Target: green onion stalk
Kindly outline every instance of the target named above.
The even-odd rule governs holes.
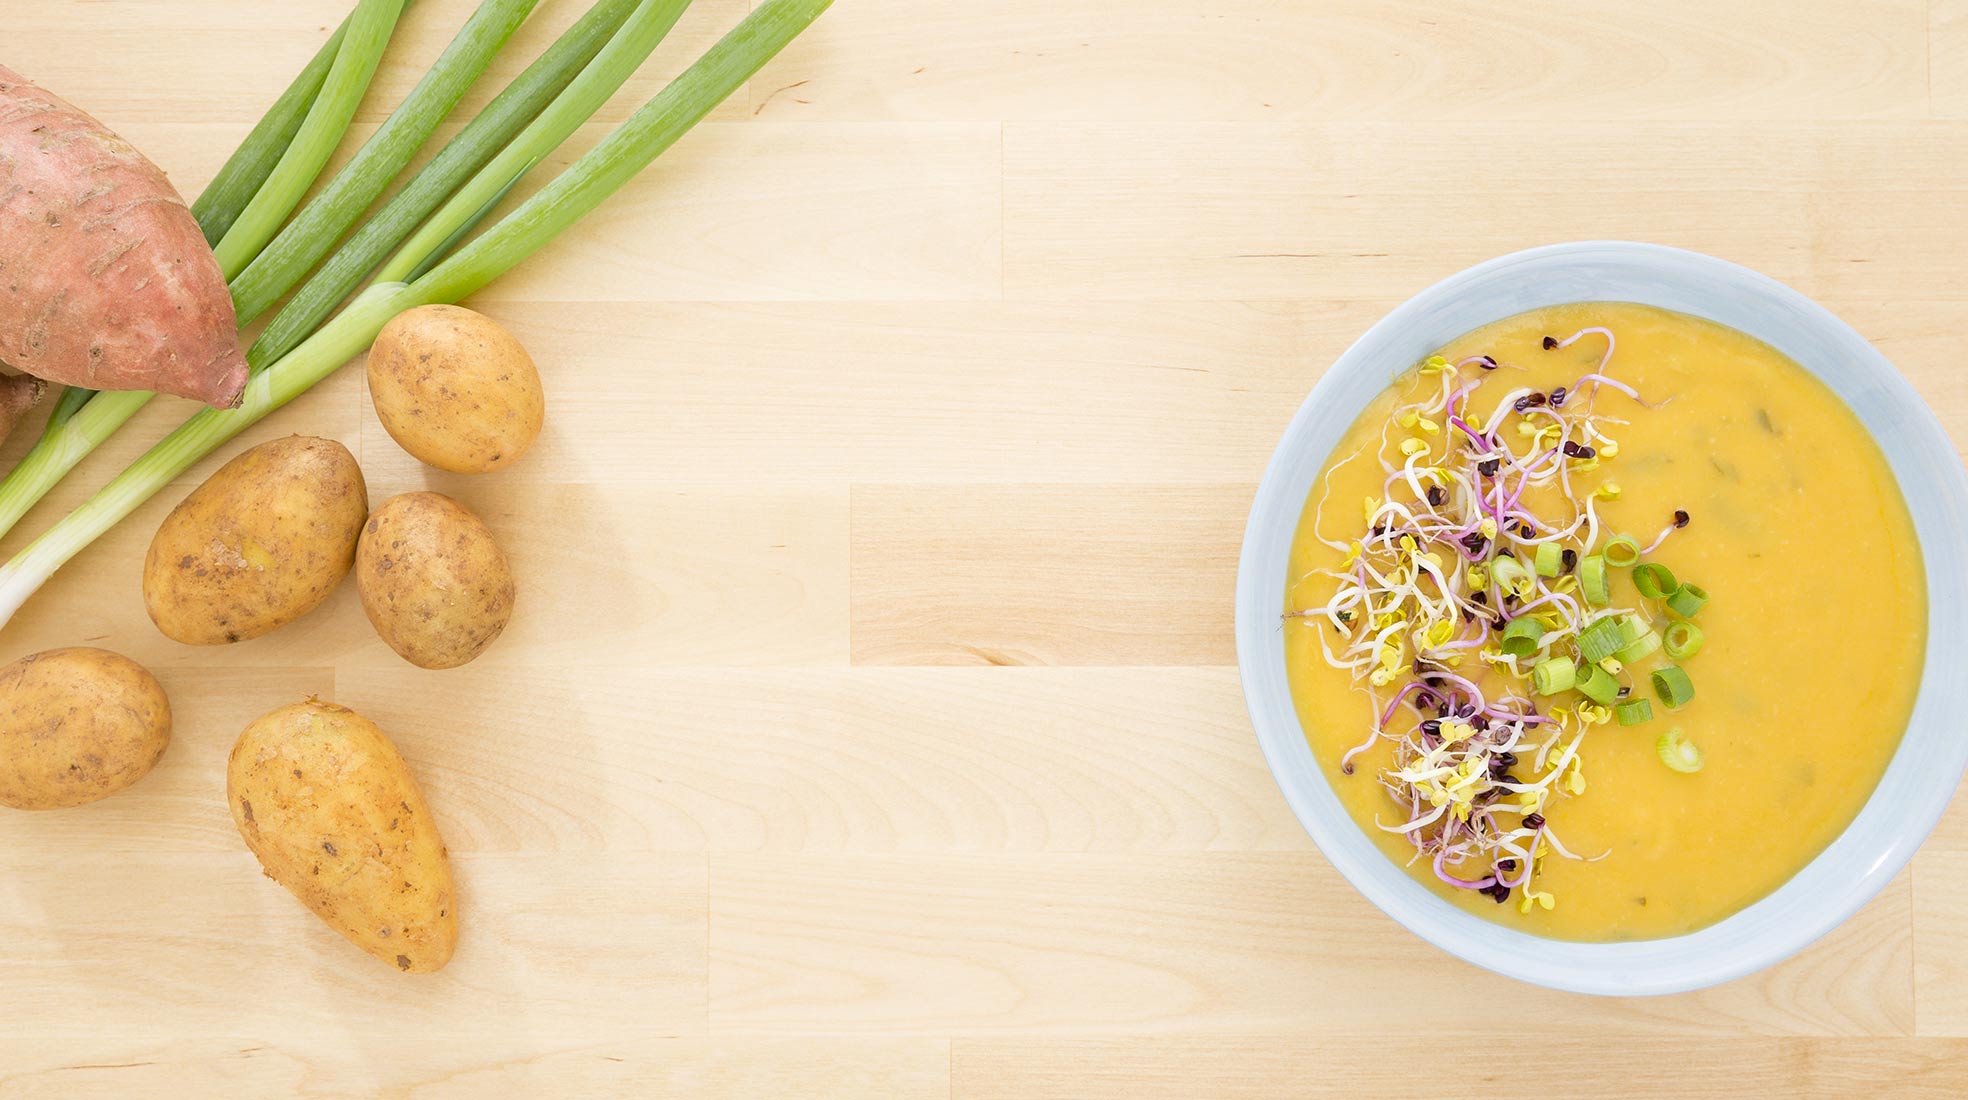
[[[231,282],[242,328],[275,297],[286,292],[382,192],[491,61],[538,0],[485,0],[419,84],[318,196]],[[276,172],[325,162],[343,134],[317,129],[308,135],[305,149],[293,143],[303,119],[315,117],[307,90],[323,86],[346,28],[346,22],[257,125],[199,200],[208,237],[219,223],[230,225],[251,198],[244,189],[256,174],[262,183]],[[56,402],[38,443],[0,483],[0,535],[4,535],[76,465],[145,406],[154,395],[144,391],[93,392],[70,387]],[[613,0],[599,5],[499,97],[523,86],[566,84],[620,22],[633,0]],[[344,286],[330,305],[337,304],[353,287]],[[383,250],[379,247],[363,269],[373,266]],[[610,23],[609,8],[621,10]],[[310,327],[319,327],[325,308]]]
[[[762,67],[828,7],[832,0],[763,0],[745,19],[680,76],[586,154],[489,229],[410,282],[377,281],[356,297],[338,316],[250,380],[238,409],[199,411],[97,493],[0,568],[0,623],[4,623],[66,562],[207,455],[267,415],[299,396],[367,347],[390,319],[416,305],[459,302],[530,256],[624,185]]]

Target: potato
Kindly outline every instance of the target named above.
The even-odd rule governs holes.
[[[63,808],[94,802],[127,788],[147,774],[166,749],[171,735],[171,712],[167,697],[156,679],[140,665],[117,654],[94,648],[63,648],[30,655],[0,669],[0,805],[31,810]]]
[[[530,447],[542,428],[545,400],[537,370],[523,346],[495,322],[471,310],[451,305],[427,305],[401,313],[382,328],[366,360],[371,401],[385,430],[411,455],[433,467],[456,473],[482,473],[508,466]]]
[[[392,498],[376,510],[364,527],[357,553],[356,575],[363,608],[382,639],[409,662],[430,670],[461,666],[479,656],[504,630],[513,612],[516,588],[507,562],[488,528],[475,515],[443,494],[419,491]]]
[[[349,709],[316,700],[279,707],[248,726],[232,750],[227,769],[228,801],[238,830],[266,873],[352,943],[401,971],[423,973],[439,970],[451,959],[458,936],[457,904],[447,850],[418,786],[397,749],[376,725]]]
[[[365,482],[355,459],[342,444],[328,439],[294,436],[254,446],[222,467],[167,516],[152,540],[143,570],[143,598],[151,618],[164,634],[182,643],[207,646],[256,638],[299,618],[323,602],[351,569],[368,505]]]

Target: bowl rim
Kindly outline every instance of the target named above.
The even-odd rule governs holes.
[[[1439,281],[1390,311],[1353,342],[1318,379],[1279,440],[1251,505],[1238,565],[1235,625],[1239,670],[1247,708],[1267,765],[1291,809],[1328,861],[1373,904],[1423,940],[1476,965],[1531,984],[1594,995],[1643,996],[1689,991],[1733,980],[1790,957],[1850,918],[1890,882],[1940,820],[1968,764],[1968,737],[1946,737],[1944,708],[1968,705],[1968,678],[1949,675],[1943,655],[1968,655],[1968,630],[1935,613],[1949,596],[1968,600],[1968,573],[1945,565],[1968,550],[1968,476],[1945,430],[1905,377],[1857,331],[1803,293],[1751,269],[1702,253],[1644,242],[1593,239],[1535,247],[1486,260]],[[1427,321],[1475,289],[1548,280],[1557,288],[1540,305],[1597,300],[1662,305],[1628,293],[1569,293],[1563,288],[1592,285],[1593,275],[1614,280],[1679,280],[1691,296],[1698,285],[1730,309],[1663,305],[1736,328],[1777,347],[1827,384],[1860,418],[1885,455],[1912,515],[1927,577],[1927,637],[1917,698],[1900,745],[1856,818],[1826,848],[1777,889],[1722,921],[1683,935],[1661,939],[1592,943],[1537,937],[1465,911],[1436,895],[1383,853],[1340,806],[1293,710],[1282,661],[1283,559],[1310,488],[1305,443],[1346,388],[1373,395],[1435,348],[1486,320],[1441,333]],[[1762,310],[1796,329],[1770,334],[1717,315],[1734,310]],[[1824,354],[1807,359],[1791,349],[1806,344],[1851,364],[1841,379],[1826,374]],[[1352,424],[1365,400],[1346,410],[1339,431]],[[1312,459],[1315,474],[1331,452],[1328,444]],[[1536,306],[1527,304],[1486,317],[1493,321]],[[1282,523],[1284,546],[1272,542]]]

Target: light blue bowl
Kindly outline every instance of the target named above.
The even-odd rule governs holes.
[[[1238,575],[1236,625],[1239,661],[1248,707],[1266,760],[1289,805],[1330,862],[1372,902],[1420,937],[1454,955],[1507,976],[1553,988],[1600,995],[1654,995],[1706,987],[1748,974],[1796,953],[1854,914],[1899,871],[1938,821],[1968,764],[1968,734],[1955,717],[1968,710],[1968,568],[1968,480],[1952,444],[1929,409],[1888,360],[1845,323],[1800,293],[1758,273],[1706,255],[1656,245],[1609,241],[1560,244],[1511,254],[1474,266],[1421,292],[1386,316],[1340,356],[1295,416],[1269,464],[1249,517]],[[1776,892],[1720,923],[1678,938],[1622,943],[1574,943],[1535,937],[1464,912],[1431,892],[1384,855],[1343,809],[1311,752],[1293,707],[1285,673],[1282,624],[1289,551],[1301,510],[1331,451],[1364,407],[1401,373],[1450,339],[1489,322],[1536,307],[1591,300],[1643,303],[1710,319],[1766,341],[1818,376],[1852,408],[1879,443],[1904,493],[1924,552],[1929,599],[1928,641],[1918,700],[1900,748],[1859,816],[1834,843]]]

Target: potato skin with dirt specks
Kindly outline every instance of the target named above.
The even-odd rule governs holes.
[[[0,805],[27,810],[55,809],[91,803],[127,788],[147,774],[169,745],[172,712],[160,683],[141,665],[117,654],[94,648],[63,648],[30,655],[0,669]]]
[[[447,850],[417,783],[394,745],[376,725],[349,709],[316,699],[275,709],[246,728],[231,752],[227,772],[228,801],[239,832],[267,875],[282,885],[318,916],[366,952],[402,971],[426,974],[440,969],[451,959],[458,937],[457,902]]]
[[[189,495],[160,525],[144,562],[142,590],[147,611],[163,634],[185,644],[217,645],[255,638],[298,619],[324,601],[349,572],[368,507],[366,484],[356,460],[339,441],[295,435],[261,444],[235,457]]]
[[[509,565],[487,526],[467,509],[440,493],[416,492],[392,498],[377,509],[365,525],[357,552],[356,575],[363,608],[382,639],[409,662],[428,669],[454,668],[477,658],[504,630],[512,615],[516,591]]]
[[[544,397],[538,372],[524,347],[496,322],[471,310],[451,305],[427,305],[400,313],[379,334],[367,358],[367,377],[372,403],[385,430],[411,455],[433,467],[456,473],[483,473],[509,465],[531,446],[542,428]]]

